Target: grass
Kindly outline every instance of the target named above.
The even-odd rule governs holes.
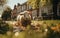
[[[32,30],[31,31],[30,35],[28,32],[29,32],[29,28],[28,26],[28,30],[20,32],[19,33],[18,37],[15,36],[13,32],[8,32],[8,34],[3,34],[5,35],[0,34],[0,38],[43,38],[44,36],[43,35],[45,34],[38,32],[36,32]],[[52,24],[56,24],[60,23],[60,20],[42,20],[45,22],[50,25],[50,24],[54,23]],[[40,21],[35,21],[40,23],[42,22]],[[8,24],[10,25],[11,28],[12,26],[12,24]],[[33,20],[32,22],[34,22]],[[9,33],[10,33],[10,34],[9,35]]]

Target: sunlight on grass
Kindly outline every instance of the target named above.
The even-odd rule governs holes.
[[[0,33],[0,38],[42,38],[43,36],[42,37],[43,34],[38,32],[38,33],[32,30],[31,29],[31,34],[28,33],[30,29],[29,30],[30,27],[29,26],[26,28],[29,28],[25,31],[19,32],[19,35],[16,37],[12,31],[10,35],[9,36],[9,32],[7,36],[7,34],[1,35]],[[45,22],[49,25],[51,25],[53,22],[53,24],[57,24],[60,23],[60,20],[46,20],[48,21],[44,20],[42,21]],[[40,23],[42,22],[40,21],[35,21]],[[10,27],[12,27],[12,25],[13,24],[8,24],[11,25]],[[32,22],[34,22],[33,20]]]

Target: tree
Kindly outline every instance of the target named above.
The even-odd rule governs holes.
[[[0,0],[0,5],[3,5],[7,3],[7,0]]]
[[[39,9],[39,4],[40,0],[28,0],[28,4],[33,7],[31,8],[33,9],[37,9],[37,13],[38,11],[37,16],[39,16],[39,11],[38,13]]]
[[[53,11],[53,18],[56,19],[57,19],[57,8],[58,4],[60,1],[60,0],[50,0],[53,6],[52,5]]]
[[[33,9],[37,9],[37,18],[39,15],[39,7],[42,7],[47,4],[47,1],[45,0],[28,0],[28,4],[33,7],[31,8]]]
[[[36,9],[36,2],[35,4],[36,0],[28,0],[28,5],[32,6],[32,9]]]
[[[12,12],[11,8],[7,7],[3,12],[2,17],[1,16],[2,20],[10,20],[11,18],[11,10]]]
[[[53,8],[53,15],[54,13],[53,18],[56,19],[57,17],[57,6],[59,2],[59,0],[52,0]]]
[[[29,5],[31,5],[33,9],[37,9],[37,16],[39,16],[39,6],[42,7],[46,5],[48,5],[52,4],[53,12],[53,18],[56,19],[57,17],[57,6],[60,0],[28,0]],[[52,1],[48,3],[47,1]]]

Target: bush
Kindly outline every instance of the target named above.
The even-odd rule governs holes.
[[[4,20],[11,20],[11,11],[12,11],[8,6],[7,9],[4,10],[1,17],[3,21]]]
[[[4,34],[9,30],[9,26],[6,22],[5,24],[5,21],[0,21],[0,34]]]

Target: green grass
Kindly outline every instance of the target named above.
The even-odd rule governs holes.
[[[42,37],[43,33],[33,31],[32,29],[30,34],[27,32],[29,32],[29,28],[28,26],[28,30],[20,32],[19,33],[18,37],[15,36],[13,32],[12,31],[10,35],[9,32],[7,36],[7,34],[1,35],[0,33],[0,38],[42,38],[43,36]],[[60,20],[42,20],[45,22],[50,25],[50,24],[54,23],[52,24],[56,24],[60,23]],[[40,23],[42,22],[40,21],[36,21]],[[10,27],[12,27],[11,23],[10,25],[9,23]],[[32,22],[34,22],[33,20]]]

